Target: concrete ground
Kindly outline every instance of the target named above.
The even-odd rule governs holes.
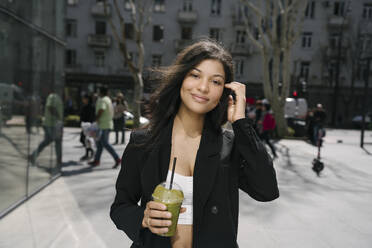
[[[256,202],[241,192],[238,242],[240,247],[271,248],[312,247],[363,248],[372,247],[372,153],[372,145],[367,145],[365,151],[359,147],[359,132],[351,130],[328,130],[322,153],[325,168],[319,178],[311,169],[311,162],[316,154],[316,148],[303,141],[297,140],[282,140],[276,144],[279,156],[275,163],[281,196],[277,200],[267,203]],[[117,230],[109,218],[109,208],[114,196],[114,184],[119,170],[111,170],[113,159],[104,151],[102,166],[92,169],[83,162],[78,161],[83,152],[78,141],[79,129],[65,129],[64,142],[64,161],[63,176],[47,187],[28,201],[0,220],[0,247],[4,248],[23,247],[27,248],[32,247],[38,248],[51,247],[59,248],[66,247],[129,247],[131,243],[124,233]],[[366,137],[367,142],[372,142],[372,132],[367,132]],[[124,145],[117,145],[116,149],[120,154],[124,151]],[[112,143],[114,134],[110,136]]]

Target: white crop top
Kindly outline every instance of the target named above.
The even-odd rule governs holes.
[[[193,223],[193,176],[185,176],[175,173],[174,172],[174,177],[173,181],[178,184],[181,188],[183,192],[184,196],[184,201],[183,199],[182,207],[186,208],[186,212],[182,213],[180,213],[178,221],[178,224],[188,225],[192,225]],[[172,172],[168,170],[168,173],[166,181],[169,183],[170,181]]]

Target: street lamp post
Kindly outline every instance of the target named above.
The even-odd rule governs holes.
[[[363,107],[362,115],[361,134],[360,147],[363,148],[364,146],[364,136],[365,126],[366,110],[368,93],[369,79],[370,70],[371,70],[370,66],[370,62],[372,58],[372,56],[370,56],[364,59],[365,60],[367,61],[366,69],[364,74],[364,78],[365,82],[364,88]]]

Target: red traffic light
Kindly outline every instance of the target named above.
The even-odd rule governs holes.
[[[298,95],[297,91],[293,91],[292,95],[294,96],[292,97],[297,97]]]

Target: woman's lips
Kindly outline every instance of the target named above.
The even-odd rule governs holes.
[[[200,96],[195,94],[191,94],[193,99],[198,102],[201,103],[205,103],[209,101],[210,100],[206,97]]]

